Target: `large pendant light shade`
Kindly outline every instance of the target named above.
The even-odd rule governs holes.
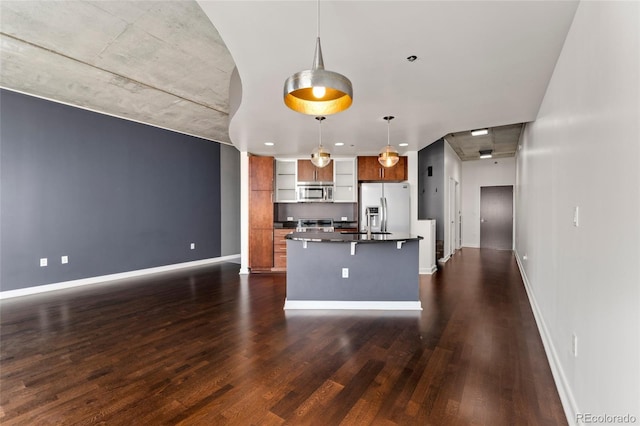
[[[311,156],[311,162],[317,167],[322,168],[328,165],[331,160],[329,151],[323,147],[322,142],[322,132],[321,127],[322,121],[326,118],[322,116],[315,117],[319,124],[319,145],[312,151]]]
[[[380,152],[378,156],[378,160],[380,164],[384,167],[392,167],[397,164],[399,160],[399,156],[398,152],[394,147],[390,145],[390,121],[395,118],[392,116],[386,116],[382,118],[387,121],[388,125],[388,138],[387,144]]]
[[[319,0],[318,3],[318,34],[312,68],[295,73],[286,80],[284,86],[284,103],[293,110],[304,114],[320,116],[334,114],[345,110],[351,106],[353,97],[352,85],[349,79],[336,72],[325,70],[323,60],[319,32]]]

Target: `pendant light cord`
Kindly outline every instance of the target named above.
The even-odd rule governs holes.
[[[319,147],[322,147],[322,129],[321,124],[322,126],[322,121],[325,120],[326,117],[322,116],[317,116],[316,119],[319,123]]]
[[[317,3],[317,38],[320,38],[320,0],[318,0]]]

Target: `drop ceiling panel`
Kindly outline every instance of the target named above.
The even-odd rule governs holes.
[[[474,160],[479,159],[479,150],[493,150],[493,156],[497,158],[514,156],[522,129],[523,123],[501,126],[489,128],[488,135],[478,136],[471,136],[471,130],[447,134],[445,138],[463,161]]]

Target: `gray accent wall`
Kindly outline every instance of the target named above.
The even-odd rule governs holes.
[[[220,147],[217,143],[8,91],[2,90],[0,94],[0,287],[2,291],[124,272],[221,256],[221,190]],[[48,258],[48,267],[39,267],[39,258]],[[61,264],[61,256],[69,256],[69,264]],[[195,242],[195,251],[189,248]]]
[[[220,145],[220,166],[221,214],[221,249],[221,255],[240,255],[240,185],[240,153],[235,147],[226,145]]]
[[[436,219],[436,240],[444,240],[444,182],[445,175],[444,158],[444,139],[441,139],[429,145],[418,152],[418,220]],[[431,176],[429,176],[429,167],[431,167]]]

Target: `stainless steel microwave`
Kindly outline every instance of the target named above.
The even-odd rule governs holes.
[[[305,183],[297,185],[297,196],[296,198],[298,202],[333,202],[333,184],[319,183]]]

